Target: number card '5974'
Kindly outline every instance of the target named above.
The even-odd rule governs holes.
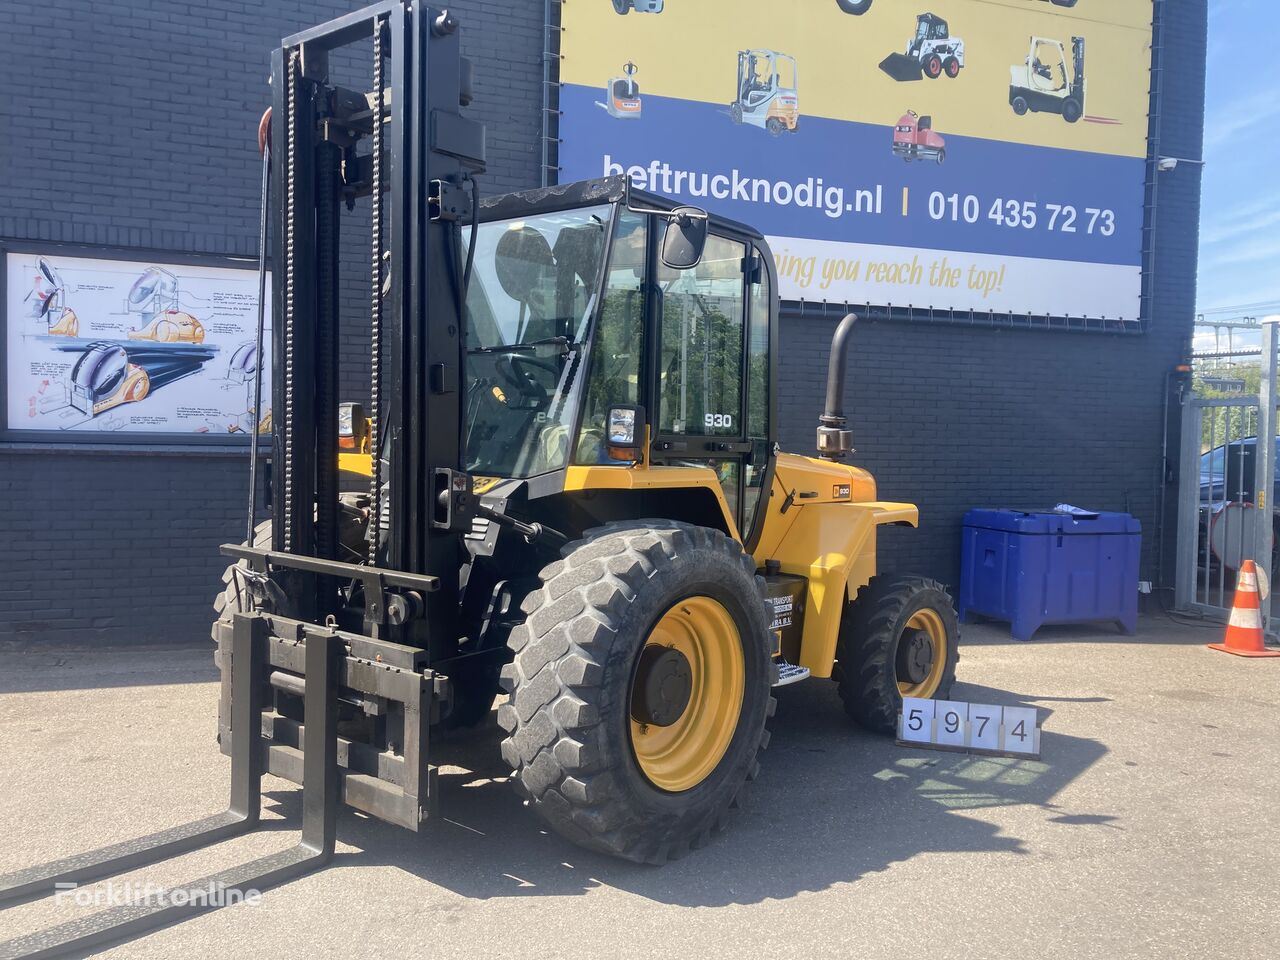
[[[1038,758],[1040,754],[1040,732],[1035,708],[991,706],[952,701],[941,701],[904,698],[899,724],[899,744],[985,754]]]

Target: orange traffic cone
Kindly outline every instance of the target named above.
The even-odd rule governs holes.
[[[1280,650],[1269,650],[1265,648],[1260,612],[1257,573],[1254,561],[1246,560],[1239,569],[1234,600],[1223,643],[1209,644],[1209,648],[1244,657],[1280,657]]]

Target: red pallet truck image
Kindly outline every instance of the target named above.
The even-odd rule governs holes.
[[[914,111],[910,110],[900,118],[894,130],[892,148],[895,155],[902,158],[908,163],[914,160],[933,160],[940,165],[944,162],[946,154],[945,139],[932,129],[932,117],[928,115],[921,117]]]

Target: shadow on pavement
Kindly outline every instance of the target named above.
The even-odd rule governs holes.
[[[115,647],[109,648],[27,645],[12,641],[0,641],[0,694],[15,694],[160,685],[174,685],[217,682],[218,671],[213,661],[213,645],[211,640],[204,640],[172,647]]]
[[[1159,614],[1150,614],[1139,617],[1137,635],[1127,635],[1113,623],[1103,621],[1096,623],[1046,625],[1039,628],[1030,640],[1022,641],[1011,638],[1008,623],[971,615],[974,619],[961,625],[961,646],[1005,646],[1016,647],[1047,643],[1116,643],[1146,645],[1194,645],[1217,641],[1224,628],[1222,624],[1196,621]]]
[[[332,868],[389,864],[460,895],[473,898],[579,895],[599,886],[618,888],[660,903],[697,906],[757,903],[850,882],[926,852],[1027,853],[1021,841],[963,812],[1012,805],[1043,807],[1047,819],[1084,828],[1115,829],[1114,817],[1099,811],[1064,811],[1052,803],[1055,796],[1107,752],[1101,743],[1045,731],[1042,741],[1043,762],[908,750],[857,729],[843,714],[832,684],[817,680],[783,689],[761,778],[752,786],[730,830],[706,848],[662,868],[635,865],[584,851],[548,831],[515,795],[497,751],[501,733],[494,724],[437,742],[439,762],[466,766],[442,772],[441,816],[415,837],[347,810],[340,821],[339,840],[361,850],[339,855]],[[272,795],[291,819],[300,814],[300,794],[288,792]],[[997,692],[959,684],[957,698],[989,699]],[[994,702],[1029,702],[1004,694]]]

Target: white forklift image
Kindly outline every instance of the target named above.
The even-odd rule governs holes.
[[[1085,39],[1077,36],[1072,38],[1073,58],[1073,73],[1069,78],[1064,44],[1057,40],[1031,36],[1029,53],[1023,64],[1012,66],[1009,102],[1016,115],[1022,116],[1029,112],[1059,113],[1068,123],[1075,123],[1083,116],[1086,102],[1085,61]]]
[[[797,64],[793,57],[767,49],[739,50],[738,59],[736,98],[730,105],[730,116],[736,124],[746,123],[761,127],[776,136],[797,130],[799,121]]]

